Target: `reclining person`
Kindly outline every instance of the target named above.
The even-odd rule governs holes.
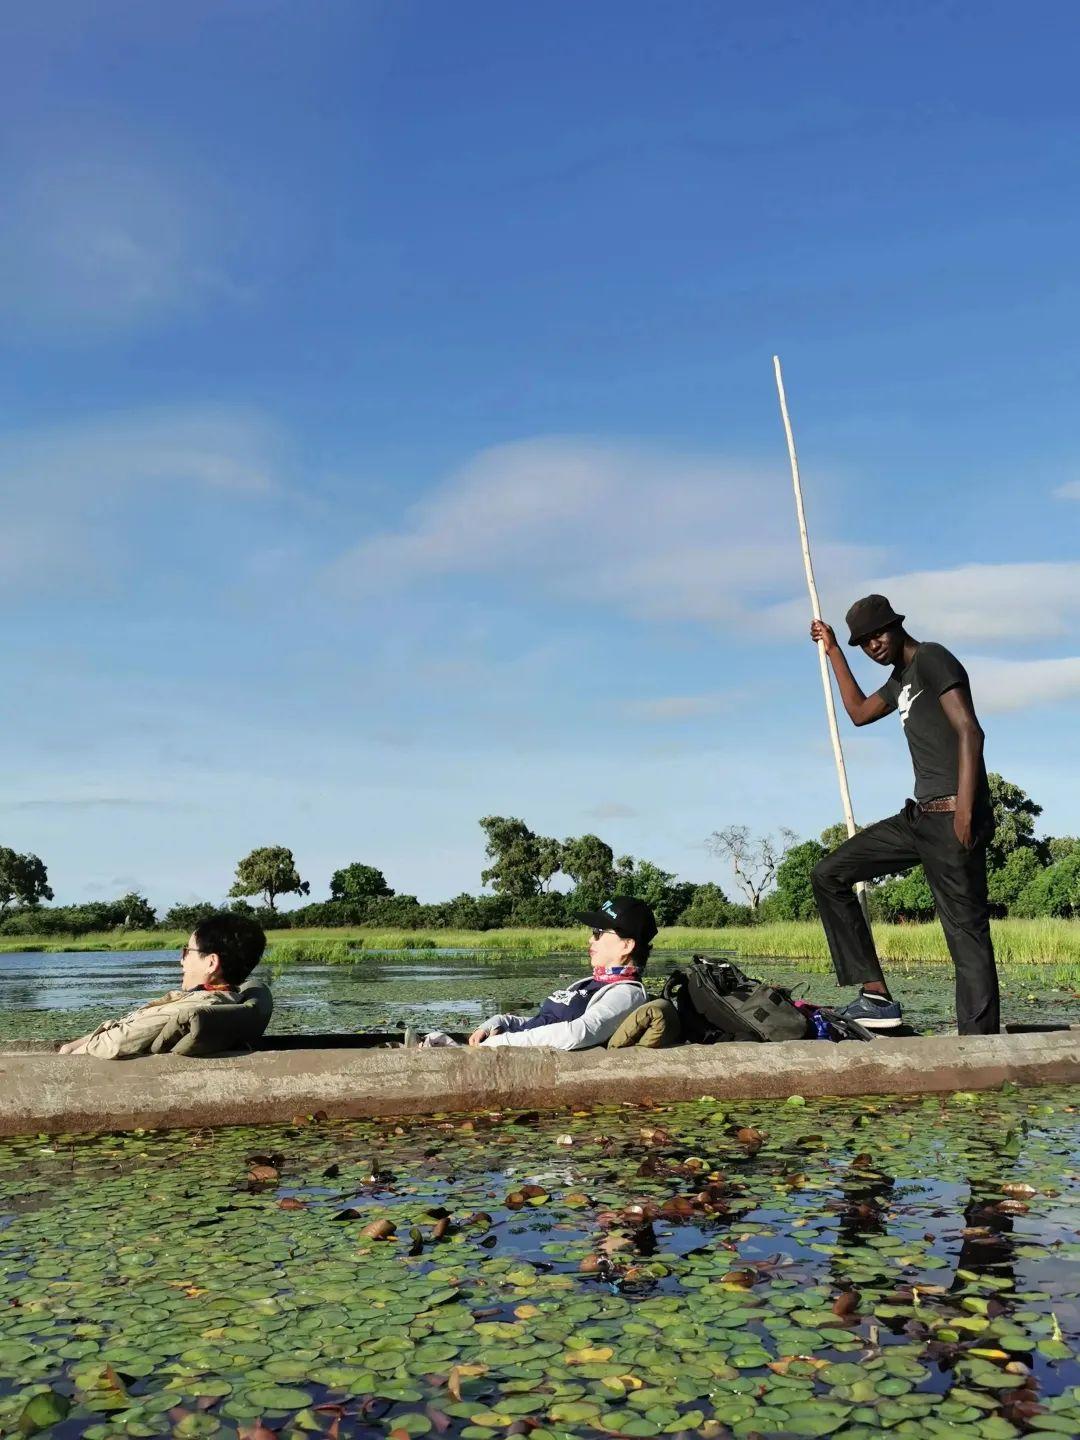
[[[531,1019],[502,1013],[490,1018],[468,1037],[470,1046],[539,1046],[565,1050],[576,1050],[605,1045],[625,1018],[647,999],[641,980],[657,930],[654,914],[646,903],[630,897],[614,897],[592,912],[579,913],[575,917],[593,929],[588,949],[593,974],[551,994]]]
[[[197,1011],[206,1007],[237,1006],[244,1002],[239,987],[255,969],[263,955],[266,941],[262,928],[248,917],[227,912],[215,914],[198,923],[181,952],[182,988],[150,1001],[120,1018],[104,1022],[91,1033],[60,1046],[61,1054],[86,1055],[101,1059],[126,1059],[148,1054],[160,1034],[175,1022],[187,1020]]]

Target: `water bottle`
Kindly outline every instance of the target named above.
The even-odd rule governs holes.
[[[827,1020],[820,1010],[814,1010],[812,1016],[815,1032],[815,1038],[819,1039],[828,1040],[831,1038],[829,1024]]]

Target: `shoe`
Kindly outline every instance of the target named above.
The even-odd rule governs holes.
[[[872,997],[863,991],[856,999],[839,1012],[843,1018],[853,1021],[870,1030],[890,1030],[898,1028],[903,1024],[901,1006],[896,1001],[880,998]]]

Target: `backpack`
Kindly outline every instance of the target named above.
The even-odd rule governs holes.
[[[665,983],[662,997],[676,1006],[685,1039],[693,1043],[712,1043],[731,1040],[769,1042],[811,1038],[814,1033],[812,1022],[792,1001],[787,990],[750,978],[731,961],[695,955],[688,970],[674,970]]]

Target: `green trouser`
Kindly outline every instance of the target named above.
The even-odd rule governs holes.
[[[608,1043],[609,1049],[637,1046],[648,1048],[660,1048],[678,1043],[683,1038],[676,1008],[668,1001],[661,998],[645,1002],[628,1015]]]

